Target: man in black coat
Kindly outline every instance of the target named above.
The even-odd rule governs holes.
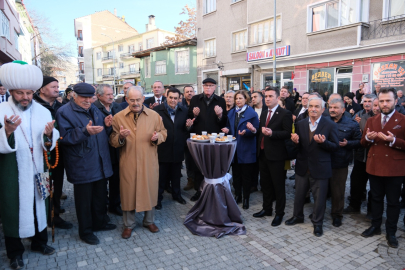
[[[7,102],[10,95],[7,91],[7,90],[0,82],[0,103],[5,102]]]
[[[326,200],[328,189],[328,179],[332,176],[331,153],[339,149],[338,133],[337,124],[322,115],[325,108],[325,103],[322,98],[314,97],[309,100],[308,110],[309,116],[308,120],[302,120],[296,124],[296,133],[291,135],[291,139],[298,147],[298,151],[295,170],[296,174],[296,187],[294,205],[293,217],[284,223],[289,226],[304,222],[304,213],[303,209],[306,195],[308,190],[311,189],[314,199],[314,206],[312,215],[310,216],[311,220],[314,225],[314,235],[318,237],[323,236],[323,231],[322,227],[326,205]]]
[[[286,109],[290,111],[292,113],[294,113],[295,109],[295,105],[293,99],[289,98],[288,99],[289,91],[286,86],[283,86],[280,90],[280,98],[284,100],[285,100],[286,106],[285,104]]]
[[[152,109],[157,106],[161,104],[166,101],[166,97],[164,95],[163,97],[164,90],[165,91],[163,83],[160,81],[155,81],[155,82],[152,87],[153,87],[153,90],[154,96],[146,99],[144,101],[144,105],[148,108]]]
[[[285,160],[288,160],[288,154],[286,149],[285,140],[291,137],[293,121],[291,112],[282,108],[277,104],[280,99],[280,94],[278,89],[266,88],[265,95],[266,108],[262,112],[260,118],[260,123],[258,133],[258,152],[261,181],[261,185],[263,194],[263,209],[259,212],[252,215],[255,217],[272,216],[272,205],[274,200],[276,200],[276,215],[272,222],[271,226],[279,226],[285,213],[284,212],[286,202],[285,185],[285,173],[284,168]]]
[[[119,162],[119,149],[113,147],[109,144],[109,149],[110,153],[112,169],[113,169],[113,174],[108,180],[109,184],[109,188],[108,207],[110,213],[113,213],[121,217],[123,214],[121,207],[120,192]],[[113,90],[110,85],[106,84],[101,84],[97,86],[96,94],[98,99],[93,104],[102,112],[105,117],[111,115],[113,116],[122,110],[121,106],[114,102]]]
[[[171,182],[172,188],[172,199],[182,204],[186,204],[186,201],[182,198],[180,188],[181,168],[184,157],[184,149],[186,141],[189,136],[188,128],[190,128],[192,124],[192,120],[188,119],[188,113],[187,108],[182,106],[178,102],[180,94],[179,90],[175,88],[171,88],[167,93],[167,101],[155,107],[154,110],[161,116],[164,125],[167,130],[167,136],[166,141],[158,146],[159,174],[159,186],[158,203],[155,208],[158,210],[162,209],[162,205],[163,193],[168,183]]]
[[[65,168],[63,158],[62,148],[59,144],[58,155],[59,153],[59,161],[57,166],[53,169],[51,169],[54,186],[53,202],[54,212],[54,217],[53,221],[56,228],[63,229],[70,229],[73,227],[72,223],[67,222],[60,217],[60,214],[64,213],[66,209],[62,209],[60,201],[61,200],[64,178],[64,172]],[[41,88],[34,94],[33,99],[40,104],[49,110],[51,114],[53,120],[55,120],[56,113],[61,106],[64,106],[56,99],[59,95],[59,88],[58,81],[52,77],[44,76],[43,80],[43,84]],[[53,165],[56,160],[56,148],[51,153],[51,160],[50,164]],[[59,130],[58,122],[55,122],[55,128]]]
[[[227,114],[225,100],[215,94],[216,86],[216,82],[213,78],[208,78],[203,81],[203,94],[195,95],[191,100],[188,112],[189,119],[194,119],[192,130],[196,133],[201,135],[202,131],[206,131],[209,133],[220,133],[222,128],[226,126],[227,120]],[[204,178],[196,166],[195,168],[195,174],[194,187],[196,191],[195,195],[192,196],[191,201],[197,201],[201,195],[200,186]]]

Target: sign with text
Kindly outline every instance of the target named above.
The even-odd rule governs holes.
[[[373,65],[373,86],[375,87],[376,84],[380,84],[382,88],[394,88],[398,91],[399,90],[405,90],[405,62],[385,62],[383,63],[377,63]]]
[[[248,52],[247,55],[247,62],[259,60],[269,59],[273,58],[274,49],[265,49],[267,50],[263,50],[254,52]],[[276,57],[290,56],[290,45],[287,45],[282,47],[276,48]]]
[[[332,81],[332,77],[331,73],[330,73],[326,71],[319,71],[315,73],[311,76],[310,82],[330,82]]]

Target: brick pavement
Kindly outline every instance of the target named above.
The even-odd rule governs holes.
[[[26,248],[24,255],[25,268],[38,270],[46,269],[137,269],[255,269],[405,269],[405,239],[403,219],[404,211],[402,209],[397,235],[400,247],[396,249],[388,248],[383,232],[379,237],[364,238],[359,235],[370,225],[363,215],[348,215],[344,217],[342,227],[336,228],[331,225],[330,210],[330,202],[328,200],[324,226],[324,236],[320,238],[314,236],[309,218],[302,224],[290,227],[283,224],[275,228],[270,226],[273,216],[260,219],[253,218],[252,214],[261,209],[262,193],[256,192],[251,195],[250,210],[241,210],[247,231],[246,236],[226,236],[220,239],[194,236],[182,224],[186,214],[193,204],[189,199],[193,195],[192,191],[182,193],[187,202],[185,206],[171,200],[170,194],[164,193],[163,209],[156,212],[156,223],[161,231],[155,235],[138,225],[133,235],[128,241],[121,238],[123,223],[120,217],[110,215],[111,221],[119,227],[113,231],[95,233],[102,242],[96,246],[87,245],[79,239],[73,197],[73,186],[66,182],[65,189],[68,199],[62,203],[67,212],[61,216],[75,225],[71,230],[56,230],[55,243],[50,243],[57,251],[55,255],[45,256],[30,251],[28,239],[23,241]],[[286,214],[284,220],[292,216],[294,192],[293,187],[295,181],[287,180],[287,199]],[[4,244],[4,237],[1,228],[0,237],[0,269],[9,269]],[[306,217],[310,214],[312,204],[304,206]],[[143,220],[141,214],[137,214],[138,224]],[[187,183],[182,177],[182,187]],[[366,213],[363,205],[362,213]]]

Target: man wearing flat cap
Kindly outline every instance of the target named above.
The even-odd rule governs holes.
[[[64,166],[62,154],[59,146],[58,153],[59,157],[57,166],[49,171],[53,172],[52,173],[52,178],[54,182],[54,190],[53,199],[54,213],[54,217],[53,221],[56,228],[65,229],[70,229],[74,226],[71,223],[67,222],[60,217],[60,214],[64,212],[65,209],[61,210],[61,203],[60,203],[62,192],[64,176]],[[52,116],[52,119],[55,120],[56,112],[63,104],[56,99],[59,95],[59,86],[58,81],[54,77],[44,76],[43,79],[43,83],[40,89],[33,96],[34,100],[43,106],[48,109]],[[55,164],[56,160],[56,148],[51,153],[51,157],[50,164]],[[55,128],[59,130],[60,129],[55,121]]]
[[[82,240],[89,244],[95,245],[99,243],[99,239],[95,236],[93,232],[111,230],[115,229],[116,225],[108,224],[108,217],[106,211],[106,179],[113,175],[108,143],[108,136],[111,131],[112,115],[105,117],[96,106],[90,102],[95,93],[95,89],[92,85],[85,83],[79,83],[74,86],[74,100],[61,107],[56,114],[56,120],[59,126],[59,130],[62,138],[60,142],[63,146],[63,150],[64,162],[67,175],[67,180],[74,185],[74,195],[77,217],[79,225],[79,235]]]
[[[202,81],[203,87],[203,93],[196,95],[191,99],[188,113],[188,117],[194,121],[191,132],[194,132],[201,135],[202,131],[206,131],[209,133],[220,133],[222,128],[226,126],[227,120],[227,115],[226,104],[224,99],[215,94],[216,86],[217,82],[211,78],[207,78]],[[194,186],[196,193],[191,197],[191,201],[197,201],[201,195],[200,186],[204,178],[197,166],[194,166],[195,176]]]
[[[44,150],[48,150],[44,143],[50,143],[50,151],[54,148],[60,133],[54,127],[54,122],[49,111],[36,102],[32,102],[34,91],[41,87],[43,80],[42,72],[39,68],[21,61],[15,61],[3,65],[0,69],[0,79],[5,88],[9,89],[11,96],[8,101],[0,104],[0,212],[2,219],[6,251],[12,269],[18,269],[24,266],[22,257],[24,250],[21,238],[31,238],[31,250],[47,255],[53,254],[56,250],[47,245],[48,238],[47,229],[46,199],[44,200],[40,193],[34,176],[44,172]]]

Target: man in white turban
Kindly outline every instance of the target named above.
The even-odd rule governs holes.
[[[8,101],[0,104],[0,212],[2,219],[7,255],[10,260],[10,268],[17,269],[24,267],[22,256],[25,249],[20,239],[32,237],[31,250],[43,253],[45,255],[53,254],[55,250],[47,245],[48,237],[47,231],[46,200],[43,200],[36,185],[34,178],[36,174],[44,172],[44,158],[45,142],[51,142],[53,150],[60,133],[54,128],[54,122],[49,111],[38,103],[32,101],[34,90],[41,88],[43,78],[41,70],[37,67],[21,61],[15,61],[3,65],[0,69],[0,79],[4,87],[9,89],[11,96]]]

